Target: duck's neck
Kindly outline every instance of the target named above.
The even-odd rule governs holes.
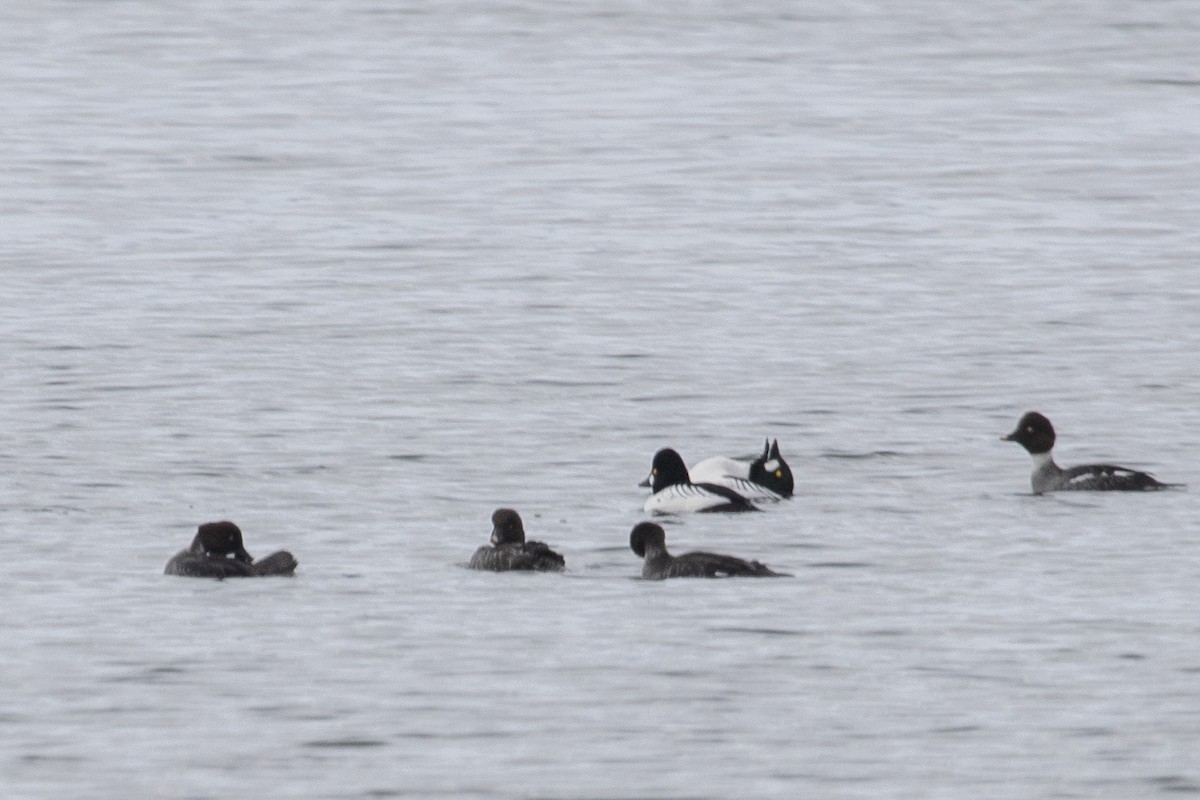
[[[1052,451],[1048,451],[1041,453],[1031,454],[1034,472],[1056,471],[1058,468],[1053,459]]]
[[[1061,481],[1062,470],[1053,460],[1051,453],[1047,452],[1038,454],[1031,454],[1034,466],[1031,476],[1031,483],[1034,494],[1040,494],[1057,489]]]
[[[659,547],[649,546],[645,548],[644,555],[645,562],[648,564],[658,564],[671,561],[671,557],[664,547]]]

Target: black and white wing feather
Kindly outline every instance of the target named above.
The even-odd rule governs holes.
[[[1059,491],[1143,491],[1164,489],[1173,485],[1160,482],[1148,473],[1116,465],[1097,464],[1072,467],[1064,470]]]
[[[757,510],[749,500],[728,487],[705,483],[682,483],[669,486],[651,495],[644,504],[644,512],[661,514],[674,514],[704,512],[732,512]]]
[[[766,502],[770,503],[779,502],[784,499],[783,495],[779,494],[764,486],[747,479],[730,476],[725,476],[710,482],[732,490],[739,495],[753,502]]]

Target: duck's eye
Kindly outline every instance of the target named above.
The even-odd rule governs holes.
[[[774,474],[776,478],[781,478],[783,473],[781,469],[777,469]]]
[[[652,475],[656,476],[658,475],[658,471],[657,468],[652,468]]]
[[[1032,426],[1027,426],[1025,430],[1030,433],[1034,432],[1034,427]]]

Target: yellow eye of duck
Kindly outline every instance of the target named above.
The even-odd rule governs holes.
[[[774,474],[776,478],[781,478],[783,473],[781,469],[777,469]]]

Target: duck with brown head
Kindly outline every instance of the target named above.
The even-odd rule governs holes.
[[[277,575],[293,575],[298,563],[289,551],[278,551],[257,562],[245,549],[241,529],[235,524],[228,521],[201,524],[190,546],[173,556],[166,565],[164,574],[181,576],[214,578],[251,577]]]
[[[680,577],[791,577],[784,573],[777,573],[758,561],[747,561],[736,557],[699,551],[676,556],[670,555],[665,546],[665,532],[660,525],[650,522],[641,522],[632,529],[630,536],[630,546],[634,553],[643,559],[642,577],[655,580]]]
[[[515,510],[508,508],[497,508],[491,518],[493,526],[489,545],[481,546],[473,555],[468,565],[470,569],[489,571],[561,571],[565,569],[565,559],[540,541],[526,541],[522,520]]]
[[[1038,494],[1055,491],[1143,491],[1164,489],[1179,485],[1162,483],[1146,472],[1109,464],[1088,464],[1063,469],[1055,463],[1052,453],[1056,440],[1055,430],[1047,417],[1031,410],[1023,415],[1012,432],[999,438],[1004,441],[1014,441],[1029,451],[1033,464],[1031,482],[1033,493]]]

